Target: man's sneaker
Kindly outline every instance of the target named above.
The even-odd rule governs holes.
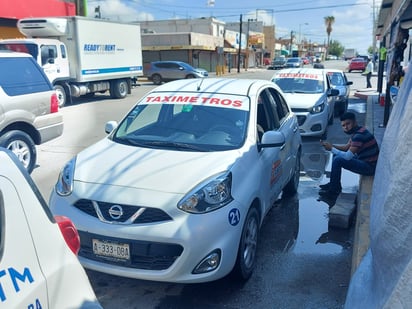
[[[337,198],[337,197],[340,193],[340,191],[323,190],[320,190],[319,193],[319,195],[324,197],[331,198]]]
[[[326,183],[326,184],[319,185],[319,187],[323,190],[328,190],[330,186],[330,183]]]

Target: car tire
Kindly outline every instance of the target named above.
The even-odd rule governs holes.
[[[160,75],[158,74],[154,74],[151,78],[154,84],[156,85],[160,85],[162,83],[162,79]]]
[[[244,281],[248,280],[253,272],[256,262],[257,247],[259,230],[259,215],[257,210],[255,207],[251,207],[249,210],[244,223],[238,250],[237,258],[235,266],[233,270],[233,274],[235,278]]]
[[[129,87],[126,79],[118,79],[113,81],[112,81],[110,85],[110,93],[111,97],[118,99],[126,97],[129,91]]]
[[[22,131],[13,130],[6,133],[0,137],[0,146],[8,149],[14,153],[22,164],[29,174],[33,171],[36,161],[37,153],[35,144],[33,140],[29,135]]]
[[[54,86],[54,90],[55,89],[58,101],[58,105],[60,109],[61,108],[66,105],[67,100],[67,96],[65,90],[65,88],[61,85],[58,84]]]
[[[292,177],[283,189],[283,193],[287,196],[291,196],[297,192],[299,183],[300,175],[300,169],[301,171],[300,164],[301,154],[300,149],[297,154],[295,165],[294,173],[293,173]]]
[[[328,120],[328,125],[333,125],[334,121],[334,112],[332,112],[330,118]]]
[[[186,76],[186,79],[192,79],[196,77],[192,74],[190,74]]]

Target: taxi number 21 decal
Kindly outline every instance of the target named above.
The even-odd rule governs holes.
[[[232,226],[236,226],[240,221],[240,213],[239,209],[235,208],[234,208],[232,209],[231,209],[228,215],[228,218],[229,222]]]

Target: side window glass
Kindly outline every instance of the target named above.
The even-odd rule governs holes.
[[[53,63],[55,58],[57,57],[57,47],[53,45],[44,45],[42,46],[41,47],[41,59],[42,65],[44,65],[48,63]]]
[[[270,130],[278,129],[280,126],[280,121],[281,117],[278,115],[277,106],[278,105],[276,100],[271,91],[272,89],[267,88],[264,92],[267,98],[266,102],[265,102],[270,124]]]
[[[61,53],[63,59],[66,59],[67,57],[67,55],[66,50],[64,45],[60,45],[60,49]]]

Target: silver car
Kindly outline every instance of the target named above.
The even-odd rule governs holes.
[[[62,115],[59,111],[58,101],[56,93],[42,69],[30,54],[10,52],[11,51],[0,51],[0,146],[11,150],[18,158],[30,174],[36,163],[36,159],[37,155],[35,146],[44,143],[61,135],[63,131],[63,119]]]
[[[206,70],[199,68],[195,68],[188,64],[184,62],[178,61],[158,61],[156,62],[152,62],[144,73],[154,84],[159,85],[163,82],[182,79],[195,78],[201,78],[208,77],[208,73]]]

